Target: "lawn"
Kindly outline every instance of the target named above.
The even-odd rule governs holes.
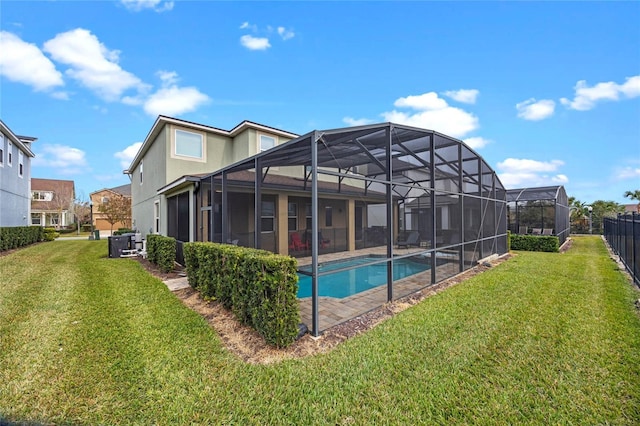
[[[422,302],[327,354],[268,365],[247,365],[229,353],[203,318],[183,306],[165,286],[130,259],[108,259],[106,241],[58,241],[44,243],[0,257],[0,420],[65,424],[557,424],[638,424],[640,420],[640,318],[633,303],[639,296],[609,258],[599,237],[578,237],[566,254],[520,252],[503,264]]]

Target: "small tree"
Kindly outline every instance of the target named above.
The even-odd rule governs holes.
[[[119,194],[115,194],[98,206],[98,211],[104,215],[104,219],[111,225],[111,234],[113,234],[113,224],[120,222],[126,227],[130,227],[131,219],[131,199]]]
[[[638,213],[640,213],[640,190],[634,190],[632,191],[626,191],[624,194],[625,197],[634,200],[638,201],[638,203],[636,207]]]

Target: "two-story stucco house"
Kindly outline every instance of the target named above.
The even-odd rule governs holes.
[[[111,223],[110,224],[108,215],[102,212],[101,211],[101,206],[107,204],[111,201],[119,197],[122,197],[130,202],[131,198],[131,183],[111,188],[103,188],[90,194],[90,199],[93,206],[92,212],[93,216],[92,221],[94,223],[95,229],[102,231],[112,231],[113,229],[126,228],[131,228],[131,213],[122,221]]]
[[[17,135],[0,119],[0,227],[29,226],[30,208],[30,193],[31,159],[35,156],[30,147],[36,138]]]
[[[182,241],[196,241],[196,222],[190,219],[196,216],[194,195],[201,177],[229,165],[286,142],[296,137],[296,134],[248,121],[244,121],[229,131],[165,116],[159,116],[144,141],[140,149],[128,169],[124,171],[131,179],[132,213],[132,226],[143,234],[156,233],[173,236]],[[174,216],[169,221],[169,215]]]

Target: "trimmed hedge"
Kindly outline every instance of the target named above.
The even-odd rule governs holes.
[[[530,235],[512,234],[510,237],[511,250],[533,251],[546,252],[559,252],[559,240],[557,236],[546,236]]]
[[[300,317],[297,295],[298,288],[297,261],[292,257],[277,255],[267,251],[215,243],[190,242],[184,244],[184,254],[189,284],[201,293],[203,297],[214,298],[227,308],[232,310],[237,319],[252,327],[260,333],[269,344],[279,347],[285,347],[294,342],[297,336]]]
[[[151,262],[157,264],[163,272],[168,272],[173,270],[176,257],[176,240],[172,237],[168,237],[156,234],[149,234],[147,237],[147,259]]]
[[[38,242],[43,241],[44,235],[44,231],[42,227],[38,226],[23,226],[19,227],[0,227],[0,251],[3,251],[17,248],[29,245]]]
[[[127,228],[117,228],[119,229],[115,231],[114,230],[113,235],[121,235],[129,233],[135,233],[135,230],[134,230]]]

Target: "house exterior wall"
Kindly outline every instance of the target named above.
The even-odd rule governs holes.
[[[143,181],[140,180],[140,164],[137,164],[131,176],[132,210],[132,227],[144,234],[155,232],[154,225],[154,203],[159,200],[161,213],[165,207],[163,204],[164,199],[157,194],[157,190],[167,183],[167,153],[169,148],[167,146],[167,127],[162,129],[149,148],[142,159],[143,169]],[[160,218],[161,226],[160,232],[162,232],[162,221],[165,220],[161,214]],[[166,233],[166,223],[164,228]]]
[[[23,172],[21,177],[19,171],[19,152],[22,152],[17,143],[11,142],[10,137],[1,131],[0,146],[3,152],[3,160],[0,166],[0,227],[26,226],[29,225],[30,213],[30,181],[31,171],[30,156],[23,152]],[[9,153],[9,144],[11,143],[12,166],[8,163]]]
[[[104,214],[100,212],[100,206],[103,202],[103,197],[111,198],[119,195],[105,188],[104,190],[95,192],[90,195],[91,200],[93,204],[93,211],[94,229],[105,231],[117,230],[120,228],[127,228],[131,225],[120,222],[117,222],[112,225],[107,221]]]

